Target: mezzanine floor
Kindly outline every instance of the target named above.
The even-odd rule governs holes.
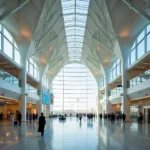
[[[91,122],[86,122],[86,119],[83,119],[81,124],[76,118],[67,118],[66,122],[61,122],[57,119],[53,119],[47,120],[47,123],[44,137],[41,137],[37,130],[37,123],[23,123],[21,127],[14,127],[7,123],[0,123],[0,150],[146,150],[150,149],[150,125],[138,125],[135,123],[128,123],[125,125],[115,122],[112,126],[110,122],[104,122],[96,119]]]

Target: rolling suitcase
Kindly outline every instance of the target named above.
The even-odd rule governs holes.
[[[17,126],[18,124],[18,122],[16,121],[14,121],[14,126]]]

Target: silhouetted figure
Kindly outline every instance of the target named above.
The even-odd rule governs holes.
[[[100,119],[102,119],[102,112],[100,115]]]
[[[33,122],[36,118],[36,116],[33,112]]]
[[[41,136],[45,135],[44,134],[44,130],[46,123],[45,116],[44,118],[43,113],[41,113],[41,116],[39,118],[39,125],[38,132],[41,132]]]
[[[123,123],[126,123],[126,115],[123,113],[122,115]]]
[[[18,117],[17,115],[19,126],[21,126],[22,116],[22,115],[19,111],[18,113]]]
[[[30,112],[29,116],[30,124],[32,120],[32,114]]]
[[[82,119],[82,114],[78,114],[80,115],[78,116],[81,123]]]
[[[140,113],[139,118],[139,124],[142,124],[143,120],[143,115],[144,114]]]
[[[111,123],[114,123],[115,119],[115,116],[112,112],[111,117]]]

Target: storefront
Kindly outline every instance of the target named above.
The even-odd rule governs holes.
[[[143,98],[142,98],[138,100],[136,100],[130,101],[130,115],[131,121],[137,121],[137,116],[138,118],[139,113],[143,113],[144,121],[144,122],[149,123],[150,123],[150,97],[145,97]]]
[[[3,115],[3,119],[9,119],[10,118],[10,114],[13,113],[16,119],[16,113],[19,109],[19,104],[18,100],[5,97],[0,97],[0,113],[4,114]]]
[[[27,104],[27,111],[28,115],[30,113],[34,114],[32,113],[36,114],[37,112],[36,108],[36,104],[28,103]]]
[[[112,112],[116,114],[117,113],[119,113],[120,115],[121,111],[121,104],[112,104]]]

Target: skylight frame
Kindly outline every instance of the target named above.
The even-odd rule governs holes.
[[[88,12],[89,2],[91,0],[61,0],[62,4],[63,14],[64,19],[64,23],[66,34],[68,50],[68,52],[70,60],[76,60],[80,61],[81,56],[82,52],[83,44],[84,40],[84,36],[86,24],[87,16]]]

